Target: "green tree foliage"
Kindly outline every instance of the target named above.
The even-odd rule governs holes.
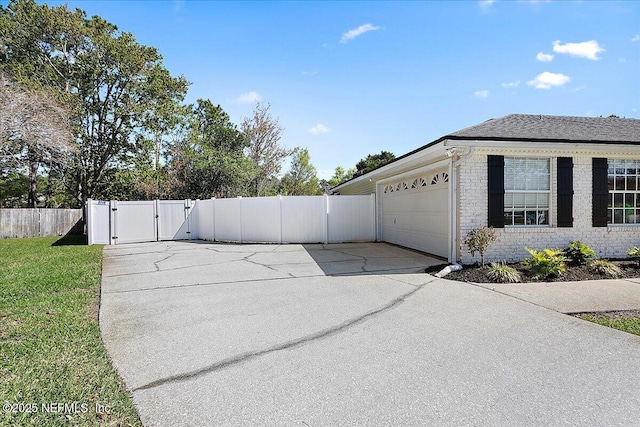
[[[284,176],[281,181],[281,191],[283,195],[317,195],[322,194],[319,181],[316,175],[316,168],[311,164],[308,149],[304,148],[296,147],[293,151],[290,169]]]
[[[251,117],[245,117],[242,121],[240,127],[245,139],[247,157],[255,164],[254,175],[252,181],[251,195],[260,196],[270,192],[269,187],[274,183],[281,169],[283,160],[293,152],[281,146],[280,141],[284,130],[280,125],[277,118],[272,117],[269,111],[270,105],[263,105],[257,102]]]
[[[162,136],[174,123],[174,119],[189,84],[183,77],[173,78],[162,64],[162,58],[155,48],[139,44],[131,34],[118,31],[116,26],[97,16],[88,19],[85,12],[78,9],[71,11],[65,6],[50,7],[36,4],[33,0],[12,0],[7,7],[0,10],[0,66],[24,84],[32,87],[55,88],[60,99],[72,107],[76,149],[72,156],[72,161],[59,171],[66,188],[80,204],[90,197],[100,197],[111,168],[132,168],[141,151],[147,156],[158,153]]]
[[[198,100],[196,105],[192,106],[192,120],[188,137],[172,149],[170,162],[174,193],[180,198],[188,198],[233,197],[247,194],[248,190],[247,186],[255,174],[255,167],[251,160],[244,155],[247,141],[220,106],[213,105],[210,100]]]
[[[356,170],[354,176],[360,176],[386,164],[395,159],[395,155],[392,153],[384,150],[377,154],[371,154],[364,158],[359,161],[356,165]]]

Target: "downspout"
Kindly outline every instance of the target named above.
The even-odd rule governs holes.
[[[449,233],[451,244],[449,258],[449,262],[454,263],[458,261],[459,233],[458,221],[459,191],[459,168],[467,159],[473,155],[475,147],[466,148],[458,147],[451,147],[450,152],[452,153],[450,165],[450,205],[451,219]],[[453,156],[457,159],[454,161]]]

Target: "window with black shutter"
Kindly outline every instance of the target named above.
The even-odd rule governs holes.
[[[497,228],[504,228],[505,223],[504,208],[504,156],[488,155],[488,225]]]
[[[573,159],[570,157],[559,157],[557,160],[557,227],[573,227]]]
[[[608,205],[609,201],[608,178],[608,163],[606,158],[592,158],[592,227],[606,227],[608,223]]]

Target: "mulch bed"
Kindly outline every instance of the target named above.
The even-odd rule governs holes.
[[[522,263],[512,263],[507,264],[519,271],[521,275],[521,283],[542,282],[561,282],[591,280],[610,279],[611,277],[606,276],[590,271],[587,266],[576,266],[567,264],[565,273],[559,277],[543,279],[537,279],[533,278],[528,268]],[[464,265],[462,270],[449,273],[446,277],[448,279],[465,282],[486,283],[492,282],[486,276],[487,269],[481,267],[477,264],[471,265]],[[640,269],[636,263],[628,260],[609,260],[623,271],[619,278],[636,278],[640,277]],[[446,264],[430,267],[425,271],[430,274],[434,274],[448,265]]]

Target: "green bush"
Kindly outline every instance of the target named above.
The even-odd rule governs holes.
[[[588,263],[588,268],[592,271],[608,277],[615,278],[619,277],[622,274],[622,270],[616,265],[606,260],[596,259],[592,260]]]
[[[519,272],[514,268],[503,263],[505,262],[495,263],[495,262],[490,264],[487,274],[488,279],[493,282],[506,283],[517,283],[521,281],[521,277]]]
[[[476,252],[480,254],[481,258],[481,265],[484,266],[484,255],[489,245],[498,239],[493,228],[484,226],[479,228],[469,231],[464,239],[464,243],[468,248],[471,255],[475,256]]]
[[[628,256],[633,260],[640,266],[640,247],[636,246],[632,247],[627,253]]]
[[[572,241],[568,248],[564,249],[564,253],[569,262],[574,265],[584,265],[596,257],[595,251],[590,247],[584,243],[579,241]]]
[[[550,249],[538,250],[526,248],[525,249],[532,257],[525,260],[524,263],[530,270],[534,278],[539,278],[543,279],[553,277],[560,277],[566,270],[564,251],[559,249]]]

